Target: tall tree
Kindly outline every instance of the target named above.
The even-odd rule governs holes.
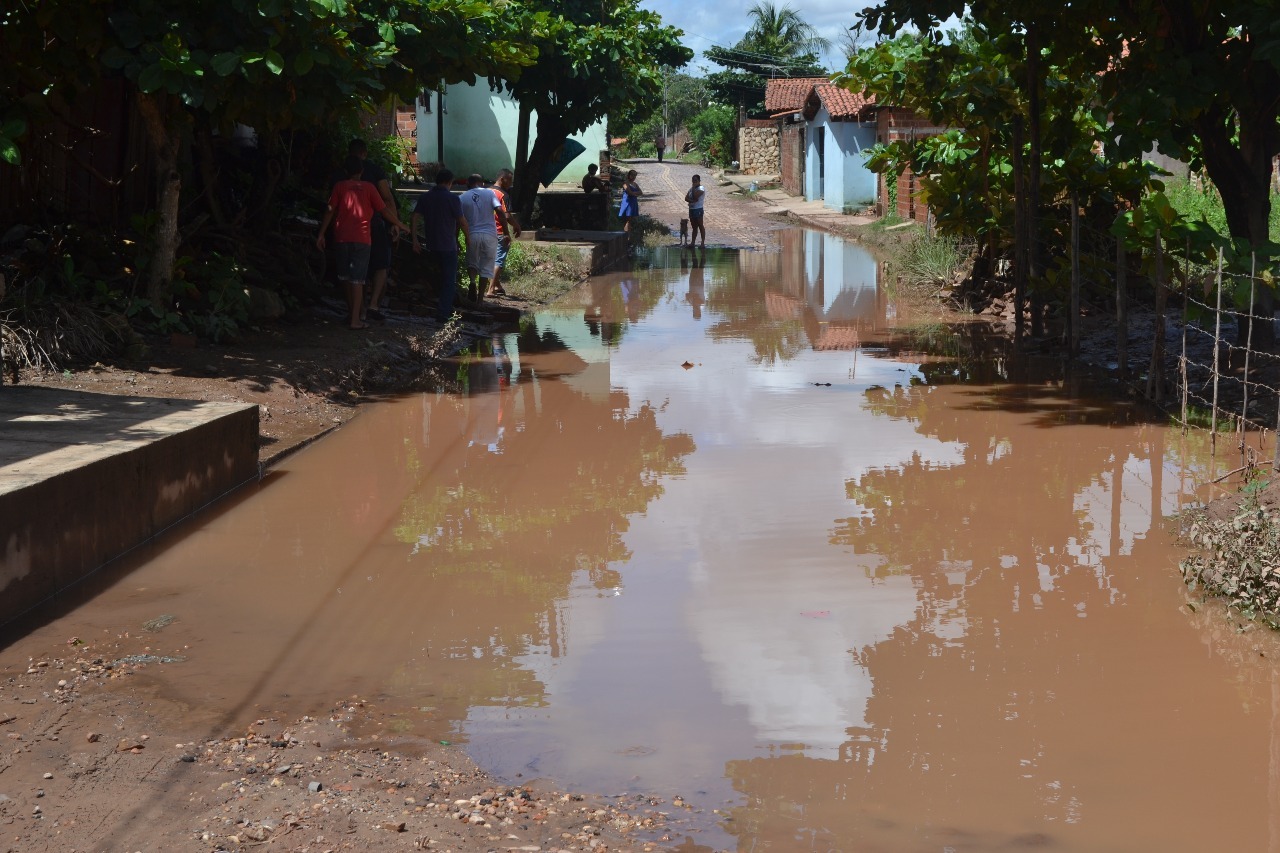
[[[1004,29],[1025,36],[1031,170],[1040,169],[1037,142],[1043,114],[1044,69],[1072,55],[1105,52],[1107,60],[1099,66],[1101,112],[1112,117],[1110,155],[1116,159],[1136,159],[1158,142],[1163,152],[1187,158],[1194,166],[1203,165],[1222,196],[1230,233],[1240,249],[1268,250],[1267,225],[1271,201],[1268,190],[1274,158],[1280,153],[1280,28],[1276,28],[1274,4],[1252,0],[1227,0],[1211,3],[1177,0],[1091,0],[1051,9],[1031,0],[966,4],[960,0],[884,0],[860,13],[861,26],[891,35],[910,25],[937,41],[943,20],[966,11],[992,31]],[[1273,309],[1274,294],[1261,287],[1255,305],[1264,316]],[[1254,329],[1254,343],[1275,344],[1271,322]],[[1031,193],[1040,193],[1039,172],[1029,172]]]
[[[768,0],[762,0],[751,7],[747,14],[752,23],[743,38],[731,48],[713,47],[706,52],[706,57],[727,70],[708,75],[708,85],[719,102],[739,105],[752,114],[763,114],[764,92],[767,80],[775,78],[825,76],[826,72],[820,63],[820,55],[830,44],[794,9],[786,5],[778,6]]]
[[[659,15],[641,8],[637,0],[515,0],[504,8],[504,14],[524,32],[538,52],[536,62],[517,76],[494,80],[519,102],[524,122],[536,113],[536,132],[526,159],[523,150],[517,150],[516,209],[526,216],[531,214],[542,172],[567,138],[611,114],[632,112],[638,104],[653,103],[661,98],[663,66],[682,67],[693,54],[680,43],[681,30],[663,24]]]

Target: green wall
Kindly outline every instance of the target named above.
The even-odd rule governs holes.
[[[458,177],[477,172],[492,180],[499,169],[513,166],[519,115],[518,105],[504,93],[491,91],[483,80],[476,85],[456,84],[448,87],[445,94],[444,135],[444,162]],[[600,151],[608,147],[605,122],[601,121],[573,137],[584,146],[585,151],[558,176],[557,182],[578,183],[590,163],[597,163]],[[438,95],[430,94],[430,113],[419,103],[417,108],[418,130],[417,144],[419,161],[423,163],[441,162],[437,149],[437,127]],[[531,122],[531,127],[536,127],[536,113]]]

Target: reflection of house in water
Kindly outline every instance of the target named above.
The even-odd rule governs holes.
[[[834,235],[813,231],[794,230],[781,233],[782,253],[754,258],[752,274],[761,274],[760,264],[772,262],[777,265],[771,272],[765,294],[767,312],[772,319],[802,319],[811,347],[817,350],[855,349],[859,345],[860,333],[884,328],[893,313],[879,287],[881,264],[862,247]]]
[[[516,363],[516,370],[527,372],[532,369],[535,374],[544,375],[547,370],[541,367],[547,360],[533,353],[515,353],[519,347],[518,340],[528,340],[529,334],[535,334],[540,340],[554,339],[564,344],[581,364],[568,376],[563,370],[557,373],[567,386],[595,401],[604,401],[608,399],[611,386],[609,348],[599,335],[593,335],[589,326],[583,322],[582,310],[555,312],[541,312],[532,318],[533,327],[522,332],[518,339],[515,335],[508,335],[508,349]]]

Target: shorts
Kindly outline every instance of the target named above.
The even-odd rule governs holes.
[[[470,233],[467,254],[467,266],[469,270],[476,271],[480,276],[491,279],[494,273],[497,253],[498,235],[493,233]]]
[[[370,244],[361,243],[339,242],[334,245],[333,251],[336,276],[339,281],[358,283],[363,283],[366,279],[366,272],[369,266],[370,250]]]
[[[509,240],[504,240],[500,235],[497,245],[495,257],[495,265],[496,269],[504,269],[505,263],[507,257],[509,245]]]
[[[700,222],[703,220],[704,208],[690,208],[688,212],[689,214],[688,218],[692,222]]]
[[[381,214],[375,214],[370,222],[371,242],[368,271],[370,277],[376,272],[390,268],[392,256],[392,243],[390,233],[390,225]]]

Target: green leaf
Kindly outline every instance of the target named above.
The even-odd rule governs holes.
[[[284,66],[284,60],[280,54],[274,50],[268,50],[264,56],[264,61],[269,71],[273,74],[278,75],[282,73]]]
[[[20,152],[15,143],[5,138],[0,138],[0,159],[16,167],[21,164],[21,157]]]
[[[388,44],[394,43],[395,39],[395,27],[389,22],[384,22],[378,25],[378,32],[381,39]]]
[[[141,45],[144,39],[139,17],[132,11],[120,11],[110,15],[107,19],[123,46],[128,49],[134,49]]]
[[[308,51],[297,54],[294,64],[295,73],[301,76],[308,73],[314,67],[314,54]]]
[[[231,52],[223,52],[212,57],[210,64],[215,73],[222,77],[226,77],[235,71],[238,66],[240,61],[240,57],[237,53]]]
[[[27,127],[25,120],[19,118],[16,118],[5,121],[0,127],[0,137],[4,138],[13,139],[23,135],[26,131]]]
[[[122,68],[130,62],[133,58],[132,54],[118,45],[111,45],[99,56],[99,60],[104,67],[111,69],[118,69]]]
[[[160,63],[153,63],[142,70],[136,81],[139,89],[146,93],[152,93],[160,89],[165,84],[165,71],[163,67]]]

